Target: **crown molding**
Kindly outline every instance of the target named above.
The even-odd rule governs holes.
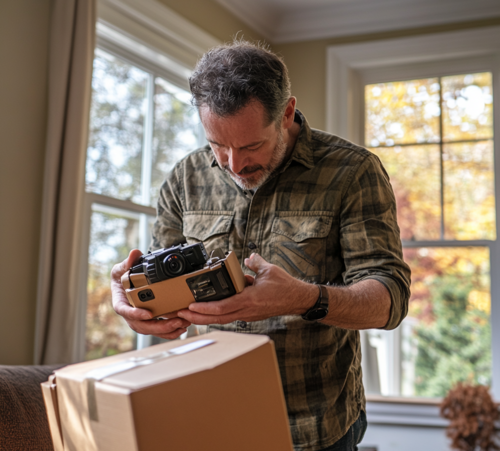
[[[245,23],[269,41],[274,43],[274,34],[273,30],[279,18],[277,13],[272,7],[267,5],[265,6],[261,3],[257,1],[252,2],[228,0],[215,0],[221,5],[235,16]]]
[[[328,6],[314,9],[299,11],[286,15],[278,28],[275,40],[277,43],[363,34],[405,29],[483,19],[500,15],[500,2],[496,0],[476,0],[472,3],[468,0],[422,0],[414,1],[386,0],[358,0],[356,1],[340,1]]]
[[[120,16],[129,20],[155,34],[169,43],[183,49],[187,52],[199,57],[209,49],[220,44],[220,41],[208,33],[193,24],[182,16],[171,9],[155,0],[98,0],[98,16],[113,25],[113,16]]]
[[[272,42],[277,44],[318,39],[357,35],[454,23],[500,17],[500,2],[496,0],[438,0],[338,0],[326,5],[318,5],[277,7],[271,0],[265,4],[259,1],[250,3],[245,0],[216,0],[251,27],[257,30]]]

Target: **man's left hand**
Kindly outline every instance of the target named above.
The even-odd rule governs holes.
[[[178,316],[194,324],[202,325],[215,324],[226,324],[237,320],[246,321],[257,321],[277,316],[288,315],[299,315],[305,312],[310,306],[314,305],[318,295],[317,287],[298,280],[294,278],[277,266],[269,263],[257,254],[253,254],[245,260],[245,265],[254,272],[255,276],[246,275],[247,287],[240,293],[220,301],[204,302],[195,302],[189,305],[189,309],[185,309],[178,312]]]

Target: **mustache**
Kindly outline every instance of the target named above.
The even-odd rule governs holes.
[[[240,174],[242,175],[252,173],[264,168],[260,165],[256,165],[254,166],[247,166],[245,167],[238,173],[236,175]],[[230,168],[230,166],[229,165],[225,165],[224,167],[223,165],[223,169],[229,172],[234,173]]]

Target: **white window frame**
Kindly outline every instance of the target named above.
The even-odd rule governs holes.
[[[326,122],[328,131],[358,143],[364,143],[364,86],[368,84],[478,72],[493,72],[494,119],[494,136],[497,144],[494,149],[495,191],[497,213],[500,207],[500,133],[500,26],[461,31],[329,47],[327,51]],[[437,405],[440,399],[432,400],[368,396],[368,409],[371,423],[431,426],[442,426],[446,424],[439,418]],[[497,237],[495,241],[485,240],[463,241],[419,241],[416,246],[460,246],[469,245],[490,247],[491,275],[492,375],[492,393],[495,400],[500,400],[500,228],[500,215],[496,214]],[[403,243],[409,248],[412,243]]]
[[[153,0],[98,0],[98,20],[96,26],[97,41],[95,46],[106,52],[116,56],[149,73],[148,90],[154,89],[154,78],[160,77],[188,91],[188,79],[198,58],[210,48],[221,43],[214,37],[200,29],[172,10]],[[147,234],[147,220],[145,215],[155,217],[156,209],[147,205],[146,190],[142,190],[144,205],[95,193],[86,192],[83,185],[84,197],[83,213],[84,223],[80,242],[79,265],[80,286],[77,334],[78,338],[77,361],[85,360],[85,346],[88,267],[92,205],[98,204],[111,211],[125,210],[141,216],[141,249],[149,246],[144,238]],[[148,118],[145,124],[146,129],[152,127],[153,96],[149,95]],[[151,342],[151,337],[138,335],[138,348],[147,347]],[[146,180],[151,176],[144,164],[141,179]],[[149,140],[152,135],[151,130],[144,132],[144,141]],[[149,142],[143,142],[143,148],[147,150],[151,147]],[[143,160],[149,155],[143,155]]]

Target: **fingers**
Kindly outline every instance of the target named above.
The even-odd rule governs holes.
[[[254,253],[252,254],[251,254],[250,258],[245,259],[244,263],[249,269],[256,273],[257,273],[267,265],[269,263],[258,254]]]
[[[246,286],[250,286],[254,284],[255,277],[250,275],[245,275],[246,282]]]
[[[139,259],[143,254],[142,253],[139,249],[135,249],[131,250],[127,259],[127,270],[129,269],[137,263]]]
[[[187,332],[187,328],[182,328],[184,329],[179,329],[175,332],[169,334],[165,334],[155,335],[160,338],[172,340],[177,338],[183,334],[183,333]]]
[[[225,315],[219,315],[221,316],[203,314],[192,311],[187,309],[179,311],[179,316],[185,319],[194,324],[200,325],[221,324],[227,324],[237,320],[237,313],[232,313]]]
[[[163,320],[133,321],[128,322],[129,325],[135,332],[146,335],[151,335],[165,337],[168,335],[177,334],[182,329],[184,330],[191,325],[191,322],[182,318],[173,318],[175,319]],[[183,334],[182,332],[177,335]]]
[[[129,303],[124,292],[120,293],[113,292],[113,307],[116,313],[124,318],[127,322],[134,321],[139,321],[150,320],[153,318],[153,314],[149,311],[145,309],[132,307]]]
[[[142,255],[141,251],[137,249],[130,250],[130,252],[128,257],[122,262],[115,265],[112,270],[111,275],[112,280],[120,280],[122,275],[132,267],[139,259]]]
[[[173,311],[166,314],[164,314],[158,317],[155,318],[157,319],[161,319],[165,320],[174,318],[178,317],[178,311]]]
[[[219,324],[226,324],[237,320],[240,314],[242,304],[241,299],[241,293],[219,301],[205,302],[196,302],[189,305],[188,309],[181,310],[178,312],[178,316],[185,319],[194,324],[200,325]]]
[[[197,302],[191,303],[188,307],[189,311],[200,313],[206,315],[214,315],[218,316],[225,315],[239,311],[241,307],[240,297],[239,295],[235,295],[228,298],[222,300],[209,302]],[[181,310],[178,312],[178,316],[185,317],[180,314],[185,312],[187,310]]]
[[[122,275],[134,265],[142,255],[141,251],[137,249],[133,249],[125,260],[115,265],[114,266],[111,272],[111,278],[112,300],[113,307],[116,313],[124,317],[128,322],[133,321],[150,320],[153,316],[149,311],[132,307],[129,303],[122,285],[121,280]]]

